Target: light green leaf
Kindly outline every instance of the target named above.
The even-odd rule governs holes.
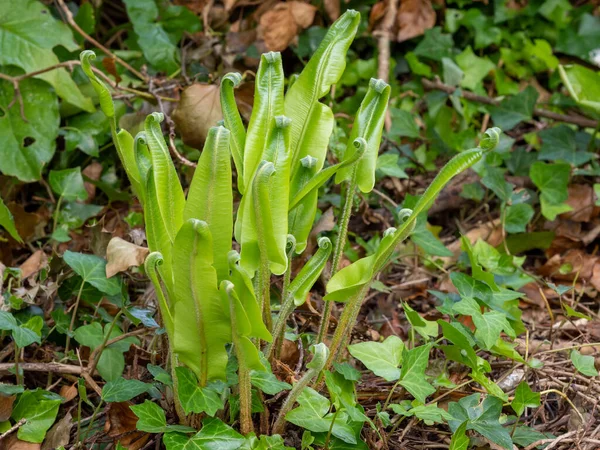
[[[51,160],[54,155],[60,120],[57,97],[44,81],[32,79],[25,79],[18,84],[22,94],[23,110],[27,121],[22,120],[19,101],[8,108],[15,98],[14,86],[8,81],[0,79],[0,109],[2,113],[0,120],[0,172],[6,175],[14,176],[25,182],[32,182],[40,179],[43,167]],[[2,45],[7,43],[1,39],[3,34],[2,27],[2,19],[0,17],[0,62],[3,57]],[[0,11],[7,6],[7,2],[3,2],[0,6]],[[13,7],[14,11],[21,8]]]
[[[558,67],[561,78],[574,100],[583,106],[588,107],[600,113],[600,74],[595,70],[590,69],[580,65],[574,64],[575,65],[561,66]]]
[[[449,448],[449,450],[467,450],[470,441],[468,436],[466,435],[466,431],[468,422],[466,420],[455,430],[452,436]]]
[[[571,351],[570,357],[573,364],[578,371],[584,375],[592,377],[594,376],[598,376],[598,371],[595,366],[595,360],[593,356],[589,355],[582,355],[579,351],[575,349]]]
[[[1,198],[0,199],[0,224],[17,242],[21,243],[23,242],[15,226],[14,219],[10,211]]]
[[[17,435],[19,439],[29,442],[40,443],[44,440],[46,433],[55,421],[61,401],[61,396],[39,389],[34,391],[26,391],[21,394],[12,412],[11,418],[16,422],[22,419],[26,420],[25,424],[20,427]]]
[[[360,14],[353,10],[347,10],[330,28],[304,69],[289,89],[285,97],[284,114],[291,119],[290,148],[292,157],[291,172],[291,197],[293,198],[303,185],[303,177],[307,175],[302,169],[302,160],[309,156],[313,159],[313,175],[321,170],[324,164],[328,143],[334,124],[333,114],[330,108],[319,101],[341,77],[346,65],[346,53],[357,31],[360,21]],[[291,213],[289,219],[290,234],[294,235],[297,241],[296,252],[301,253],[304,249],[316,213],[317,201],[316,194],[307,197]]]
[[[400,378],[400,385],[407,389],[420,403],[425,403],[427,397],[436,390],[426,381],[425,372],[429,359],[429,352],[431,348],[431,344],[414,347],[412,350],[403,349],[402,364],[402,368]]]
[[[238,176],[238,189],[241,194],[245,194],[244,176],[243,167],[245,142],[246,140],[246,133],[235,99],[234,90],[240,83],[243,77],[238,73],[231,72],[225,75],[221,81],[220,92],[220,101],[224,119],[225,127],[231,131],[230,148]]]
[[[286,414],[286,420],[296,425],[314,432],[327,432],[331,425],[331,420],[326,419],[325,416],[328,412],[330,407],[330,401],[310,387],[306,387],[299,396],[297,401],[301,405]]]
[[[530,172],[530,176],[533,183],[540,189],[541,193],[542,213],[550,220],[554,220],[554,217],[550,218],[551,215],[556,215],[557,211],[552,210],[548,211],[549,206],[560,207],[560,212],[564,212],[566,205],[562,204],[567,200],[568,196],[567,186],[569,181],[570,173],[571,169],[569,164],[563,163],[548,164],[540,161],[531,164]]]
[[[141,431],[152,433],[159,433],[165,431],[167,425],[165,412],[161,407],[154,403],[147,400],[142,404],[129,406],[130,408],[139,419],[136,424],[136,428]]]
[[[192,371],[184,367],[176,367],[176,373],[178,384],[178,389],[180,401],[186,414],[195,413],[199,414],[204,412],[211,416],[215,416],[216,412],[224,407],[223,401],[217,391],[209,386],[205,387],[200,387],[196,377]]]
[[[148,391],[153,386],[151,385],[135,379],[126,379],[121,377],[115,380],[107,382],[102,389],[102,399],[106,402],[122,402],[130,400],[139,395]]]
[[[291,385],[285,382],[278,380],[276,376],[270,372],[252,370],[250,374],[251,380],[252,385],[256,387],[266,394],[271,395],[275,395],[284,390],[289,390],[293,387]]]
[[[512,408],[518,416],[521,416],[527,407],[535,408],[540,406],[540,393],[532,391],[528,383],[524,379],[518,386],[515,392],[515,396],[511,403]]]
[[[480,86],[483,79],[495,68],[495,64],[490,61],[487,57],[479,57],[475,55],[471,47],[469,46],[460,54],[456,56],[456,62],[460,68],[464,73],[464,77],[460,83],[461,86],[467,89],[475,90]],[[496,123],[500,128],[504,128],[504,127]]]
[[[183,214],[184,220],[193,219],[203,220],[208,223],[213,240],[214,264],[219,281],[225,279],[229,273],[228,262],[228,253],[231,248],[231,238],[233,231],[233,207],[232,178],[229,148],[230,144],[230,131],[223,127],[212,127],[209,131],[206,141],[190,186]]]
[[[76,51],[78,47],[67,24],[56,18],[44,4],[36,0],[8,0],[0,2],[0,65],[13,65],[21,68],[27,73],[41,70],[59,63],[59,59],[53,52],[53,47],[62,46],[69,51]],[[36,75],[36,78],[44,80],[52,86],[59,97],[71,104],[89,112],[94,111],[94,107],[90,99],[83,95],[65,68],[61,68]],[[35,120],[35,116],[26,115],[30,123],[36,126],[44,122]],[[28,93],[27,85],[22,82],[19,87],[23,93]],[[44,88],[49,95],[54,96],[48,89]],[[43,141],[37,144],[43,149]],[[44,110],[38,103],[35,107]]]
[[[106,260],[97,256],[73,252],[67,250],[63,256],[64,261],[83,279],[83,282],[88,283],[105,294],[112,296],[119,294],[121,291],[121,281],[119,277],[106,278]]]
[[[447,411],[437,406],[437,403],[426,405],[411,406],[411,402],[407,400],[399,404],[392,404],[390,406],[395,413],[405,416],[410,417],[414,416],[422,420],[428,425],[432,425],[435,423],[443,423],[453,418]]]
[[[203,420],[203,425],[201,429],[196,435],[189,437],[179,433],[166,433],[162,438],[167,450],[238,450],[244,442],[245,438],[228,425],[224,424],[221,420],[212,418],[207,418]]]
[[[476,338],[483,344],[482,347],[489,350],[496,342],[500,336],[502,330],[513,337],[515,337],[515,333],[507,319],[503,313],[496,311],[490,311],[483,314],[472,314],[473,321],[476,327],[475,334]]]
[[[85,189],[80,167],[61,170],[51,170],[49,176],[49,184],[54,192],[68,201],[82,200],[86,200],[88,196],[86,189]]]
[[[534,215],[534,210],[532,206],[526,203],[519,203],[507,207],[504,221],[505,229],[508,233],[519,233],[526,232],[526,227]]]
[[[288,291],[288,295],[292,296],[296,306],[302,305],[306,300],[308,294],[324,269],[327,262],[332,251],[332,246],[330,240],[324,236],[318,239],[318,249],[308,262],[306,262],[289,286]]]
[[[393,381],[400,378],[401,372],[398,367],[402,361],[402,356],[404,345],[402,341],[397,336],[391,335],[381,343],[377,342],[364,342],[348,346],[348,349],[351,355],[362,362],[372,372],[388,381]]]

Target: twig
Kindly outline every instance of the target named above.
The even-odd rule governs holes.
[[[75,21],[73,15],[64,2],[64,0],[57,0],[58,5],[64,14],[69,25],[88,41],[108,55],[140,79],[147,83],[148,77],[144,75],[135,69],[126,62],[117,56],[114,55],[111,51],[85,32]]]
[[[99,346],[94,349],[89,358],[88,366],[85,370],[87,373],[92,374],[97,366],[99,359],[103,350],[113,344],[130,337],[139,335],[144,334],[148,332],[148,329],[142,328],[137,330],[117,336],[114,338],[107,340],[104,344]]]
[[[20,363],[19,368],[24,371],[37,372],[48,372],[62,374],[81,375],[83,371],[83,368],[79,366],[50,362],[52,363]],[[14,363],[2,363],[0,366],[0,374],[7,374],[11,373],[11,369],[15,367]]]
[[[9,435],[15,431],[19,428],[26,423],[26,419],[24,418],[18,421],[18,422],[5,432],[1,434],[0,435],[0,441],[4,438]]]
[[[557,113],[539,108],[535,108],[533,112],[534,115],[562,122],[574,124],[582,127],[595,129],[598,125],[596,121],[582,117],[578,117],[564,114]],[[461,90],[461,97],[462,97],[468,100],[489,105],[496,106],[500,105],[500,101],[486,96],[481,96],[465,90]],[[438,80],[433,81],[423,78],[422,81],[424,87],[429,90],[439,90],[453,95],[457,88],[445,84]]]
[[[376,34],[378,41],[378,78],[386,82],[389,82],[389,73],[390,69],[389,65],[390,61],[390,42],[393,37],[392,34],[392,29],[397,16],[397,9],[399,0],[389,0],[387,3],[387,10],[380,29]],[[389,109],[386,110],[385,125],[388,130],[391,128],[391,117]]]
[[[566,440],[579,431],[575,430],[564,434],[564,435],[551,439],[542,439],[532,443],[523,449],[526,450],[532,450],[541,445],[550,443],[544,450],[548,450],[557,446],[560,442]]]

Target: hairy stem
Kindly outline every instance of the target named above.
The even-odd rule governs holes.
[[[281,407],[272,431],[273,434],[282,434],[285,428],[285,416],[292,408],[297,399],[303,390],[319,372],[317,369],[308,369],[304,375],[293,387],[285,401]]]
[[[331,273],[332,277],[339,269],[340,264],[347,237],[349,223],[351,216],[355,190],[356,190],[356,169],[357,165],[355,164],[353,169],[351,178],[347,185],[344,205],[341,218],[339,224],[339,230],[334,249]],[[328,330],[333,302],[325,302],[323,314],[319,328],[317,342],[324,342]]]

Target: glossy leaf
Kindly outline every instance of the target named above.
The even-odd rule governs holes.
[[[511,403],[512,408],[518,416],[521,416],[527,407],[531,408],[535,408],[540,406],[540,392],[533,392],[529,386],[529,384],[524,379],[518,386],[515,392],[515,396]]]
[[[97,256],[73,252],[67,250],[63,256],[64,261],[82,278],[84,282],[88,283],[105,294],[112,296],[119,294],[121,291],[121,280],[117,277],[113,277],[109,279],[106,276],[106,260]]]
[[[366,140],[366,151],[357,164],[356,180],[358,188],[363,192],[369,192],[373,189],[375,182],[375,173],[384,121],[391,90],[389,85],[381,80],[371,79],[368,90],[361,104],[356,116],[348,142],[353,143],[356,138],[362,138]],[[351,175],[351,169],[347,168],[337,173],[336,182],[349,179]],[[355,149],[349,144],[344,155],[344,159],[352,159]]]
[[[231,339],[231,328],[223,307],[217,285],[217,275],[213,265],[213,250],[211,233],[207,223],[194,219],[190,219],[184,223],[177,235],[173,249],[174,311],[174,349],[180,361],[193,370],[198,377],[201,386],[205,386],[208,380],[225,379],[228,356],[225,346]]]
[[[55,421],[61,402],[61,397],[50,392],[38,389],[33,391],[26,391],[21,394],[12,412],[11,417],[16,423],[25,418],[25,423],[18,430],[18,438],[25,441],[35,443],[41,443],[46,435],[46,433]]]
[[[102,389],[102,399],[106,402],[124,402],[130,400],[135,397],[148,391],[153,386],[151,385],[135,379],[126,379],[121,377],[115,380],[107,382]]]
[[[180,402],[186,414],[195,413],[205,413],[210,416],[214,416],[218,410],[223,409],[224,405],[221,397],[218,392],[209,385],[204,387],[199,386],[197,378],[190,369],[183,367],[177,367],[175,370],[178,383],[178,390]]]
[[[397,336],[391,335],[382,342],[363,342],[348,346],[348,350],[353,357],[359,360],[370,370],[376,375],[381,377],[388,381],[394,381],[400,378],[401,371],[398,367],[402,361],[402,355],[404,348],[403,342]]]
[[[231,248],[231,242],[233,230],[233,207],[232,176],[229,150],[230,144],[230,131],[223,127],[212,127],[209,131],[205,145],[200,158],[190,186],[183,214],[184,220],[195,219],[205,221],[209,226],[213,240],[213,263],[220,281],[225,279],[229,273],[228,253]]]
[[[201,430],[193,436],[189,437],[183,434],[169,432],[164,435],[163,440],[167,450],[235,450],[240,449],[246,439],[232,428],[218,419],[206,418],[203,422]]]
[[[244,174],[243,165],[244,167],[244,151],[246,139],[246,133],[235,99],[234,90],[240,83],[242,78],[239,73],[228,73],[222,78],[220,89],[220,99],[224,120],[225,127],[231,132],[231,137],[229,145],[236,169],[238,177],[238,189],[242,195],[245,193]]]
[[[144,266],[145,270],[153,285],[156,293],[163,323],[170,340],[174,338],[174,325],[172,308],[171,304],[166,297],[160,282],[157,267],[163,264],[164,261],[162,255],[158,252],[153,252],[148,255],[145,261]]]

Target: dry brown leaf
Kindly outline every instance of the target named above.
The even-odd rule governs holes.
[[[196,83],[185,89],[181,95],[181,99],[177,108],[173,114],[173,118],[185,144],[194,148],[198,149],[202,148],[209,130],[211,127],[216,126],[217,122],[223,119],[220,102],[219,85],[204,84]]]
[[[23,204],[11,202],[7,204],[7,206],[13,216],[16,228],[20,236],[25,242],[38,239],[44,235],[44,229],[47,223],[47,218],[36,212],[26,212]]]
[[[303,28],[307,28],[313,23],[317,7],[310,4],[297,1],[289,1],[291,2],[286,2],[293,16],[294,20],[299,27]]]
[[[142,432],[136,431],[136,426],[138,419],[130,408],[131,402],[117,402],[108,404],[107,411],[107,418],[105,423],[104,430],[108,436],[114,438],[115,442],[119,442],[125,448],[129,450],[139,450],[146,444],[150,437],[150,434]]]
[[[280,3],[272,9],[261,16],[259,23],[259,35],[263,40],[268,50],[273,51],[282,51],[287,48],[298,33],[298,26],[290,9],[285,3]]]
[[[324,7],[327,14],[330,20],[335,21],[340,15],[340,0],[324,0]]]
[[[371,9],[369,17],[369,30],[373,29],[377,23],[384,17],[387,9],[386,1],[380,1],[374,5]]]
[[[42,444],[26,442],[18,439],[15,433],[0,441],[0,449],[5,450],[40,450]]]
[[[110,241],[107,247],[106,254],[107,259],[106,272],[107,279],[111,277],[117,273],[125,271],[130,267],[135,266],[139,266],[143,264],[149,252],[148,248],[142,247],[126,241],[118,237],[114,237]]]
[[[94,161],[82,170],[82,175],[86,176],[92,180],[98,181],[99,180],[103,170],[103,166],[98,162]],[[96,186],[89,182],[84,182],[84,187],[88,194],[87,202],[91,202],[95,198],[96,190]]]
[[[115,62],[116,61],[114,57],[104,57],[102,60],[102,64],[106,71],[114,77],[117,84],[121,82],[123,80],[122,79],[117,70]]]
[[[64,398],[65,398],[66,402],[68,402],[75,398],[78,394],[78,390],[76,384],[72,384],[74,385],[63,385],[60,390],[59,395]]]
[[[16,398],[16,395],[7,396],[0,393],[0,422],[7,421],[10,417],[12,413],[13,407],[14,402]]]
[[[538,273],[543,276],[550,277],[557,280],[570,281],[576,278],[585,281],[592,281],[595,270],[600,270],[596,268],[600,261],[599,257],[588,254],[583,250],[579,249],[568,250],[564,255],[557,254],[551,257],[543,266],[538,269]],[[598,285],[600,286],[600,280],[597,280]]]
[[[22,279],[26,279],[40,271],[43,267],[47,266],[48,258],[42,249],[36,251],[20,266],[21,274]]]
[[[595,205],[595,198],[592,186],[581,184],[573,184],[568,187],[568,198],[566,202],[573,210],[560,215],[561,218],[568,219],[575,222],[590,222],[594,217],[598,215],[598,209]]]
[[[62,446],[68,445],[70,440],[70,434],[73,424],[71,413],[67,412],[65,416],[50,428],[42,445],[41,450],[54,450]]]
[[[397,42],[402,42],[415,37],[420,36],[427,30],[435,26],[436,19],[436,15],[430,0],[402,0],[398,11],[397,20],[399,31],[397,37]]]

